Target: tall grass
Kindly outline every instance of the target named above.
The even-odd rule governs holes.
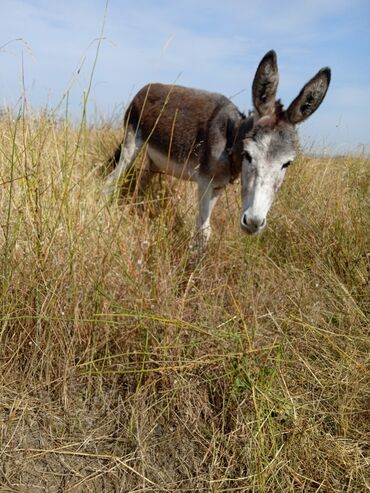
[[[259,237],[243,237],[239,231],[239,185],[230,186],[216,207],[213,220],[213,236],[207,254],[194,265],[189,246],[195,216],[194,191],[191,184],[160,177],[141,208],[137,194],[126,195],[118,204],[106,205],[102,192],[103,178],[93,163],[107,159],[120,135],[108,125],[76,127],[67,121],[56,122],[45,112],[35,114],[23,110],[17,115],[5,114],[0,121],[1,308],[0,481],[2,491],[53,492],[205,491],[220,492],[363,492],[369,489],[369,378],[368,299],[369,161],[366,157],[312,158],[301,155],[287,173],[287,178],[270,215],[267,230]]]

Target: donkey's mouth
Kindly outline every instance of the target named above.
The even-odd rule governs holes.
[[[248,235],[256,235],[260,233],[264,228],[265,227],[252,227],[241,224],[241,228],[242,232]]]

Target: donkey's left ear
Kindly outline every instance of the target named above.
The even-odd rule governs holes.
[[[313,114],[321,104],[325,96],[329,86],[331,77],[331,72],[330,68],[326,67],[322,69],[304,86],[299,94],[290,105],[286,112],[288,118],[291,123],[296,124],[301,122]]]

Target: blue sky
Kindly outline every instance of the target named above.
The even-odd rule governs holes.
[[[280,72],[279,96],[287,107],[306,81],[324,66],[332,67],[332,83],[325,101],[316,113],[300,127],[303,146],[321,151],[326,148],[335,153],[361,150],[363,145],[370,149],[370,0],[364,0],[212,0],[109,0],[104,37],[94,77],[90,98],[89,115],[110,116],[118,108],[122,108],[142,85],[150,81],[173,82],[223,93],[228,96],[245,112],[251,107],[251,84],[257,65],[264,54],[272,48],[277,52]],[[13,105],[22,93],[22,71],[24,75],[27,98],[33,107],[47,106],[54,107],[73,80],[69,101],[71,112],[76,116],[80,115],[83,91],[87,88],[105,9],[105,0],[0,0],[0,104]]]

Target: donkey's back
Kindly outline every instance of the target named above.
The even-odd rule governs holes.
[[[125,114],[125,126],[133,128],[140,133],[140,139],[149,145],[148,156],[163,154],[167,160],[181,167],[182,177],[195,179],[198,172],[209,172],[210,160],[222,158],[222,154],[226,147],[227,139],[232,135],[232,127],[236,127],[241,118],[241,114],[235,105],[227,98],[220,94],[174,85],[169,85],[154,83],[145,86],[139,91],[132,101]],[[167,166],[166,172],[177,175],[174,171],[172,166]],[[158,159],[153,159],[155,164]],[[228,162],[226,154],[224,158]]]

